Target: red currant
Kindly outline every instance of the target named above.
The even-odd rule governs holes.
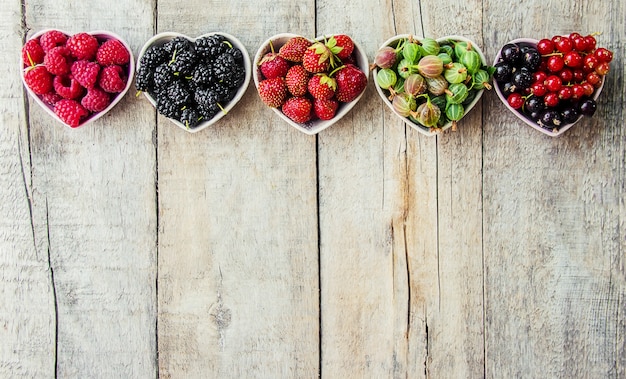
[[[546,55],[551,53],[555,50],[554,43],[549,39],[544,39],[546,38],[539,40],[537,44],[537,51],[542,55]]]
[[[594,71],[597,65],[598,65],[598,61],[594,54],[589,54],[585,56],[583,64],[583,69],[585,72],[589,72]]]
[[[579,33],[577,32],[573,32],[571,33],[570,33],[569,37],[572,41],[573,43],[573,40],[577,38],[581,37],[583,36]]]
[[[566,53],[565,53],[563,57],[564,64],[569,67],[576,68],[582,67],[583,65],[583,57],[576,51],[570,51]]]
[[[594,72],[589,72],[586,77],[586,81],[590,83],[595,86],[597,86],[602,80],[602,78],[598,73]]]
[[[563,86],[558,92],[559,99],[563,100],[567,100],[571,98],[573,94],[573,92],[570,86]]]
[[[558,73],[558,74],[564,83],[568,83],[572,81],[574,77],[573,71],[572,70],[568,68],[565,68]]]
[[[572,90],[572,99],[579,99],[585,96],[585,92],[583,86],[580,84],[574,84],[571,86]]]
[[[583,70],[581,69],[577,69],[573,70],[573,80],[576,82],[581,82],[584,80],[585,76],[585,74]]]
[[[613,58],[613,53],[609,50],[605,48],[599,48],[595,50],[594,55],[600,63],[601,62],[610,62]]]
[[[543,81],[547,78],[548,74],[544,71],[537,71],[533,73],[533,82],[539,82],[543,83]]]
[[[548,107],[557,107],[560,101],[558,94],[555,92],[548,92],[544,97],[544,104]]]
[[[596,66],[595,71],[597,74],[602,76],[606,75],[609,71],[610,67],[609,62],[601,62]]]
[[[572,38],[571,38],[573,43],[574,49],[581,52],[587,51],[587,43],[585,38],[579,34],[578,35]]]
[[[518,93],[512,93],[507,97],[507,101],[510,106],[514,109],[520,109],[523,105],[525,101],[522,95]]]
[[[588,35],[584,37],[586,46],[586,49],[583,51],[592,51],[595,49],[596,45],[596,40],[594,36],[592,35]]]
[[[554,55],[556,56],[551,56],[548,58],[547,65],[548,70],[552,72],[557,72],[561,70],[564,66],[565,64],[563,58],[560,56]]]
[[[595,88],[591,83],[587,82],[586,82],[581,83],[581,84],[584,90],[585,96],[590,96],[594,94]]]
[[[555,44],[556,49],[560,52],[562,53],[566,53],[572,51],[573,47],[573,43],[572,42],[569,38],[563,37],[562,36]]]
[[[539,82],[537,81],[532,84],[530,88],[532,93],[537,96],[541,97],[545,95],[547,92],[547,90],[543,82]]]
[[[549,75],[544,82],[544,84],[547,90],[551,92],[557,92],[562,86],[562,81],[560,77],[556,75]]]

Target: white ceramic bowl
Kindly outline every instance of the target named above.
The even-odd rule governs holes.
[[[402,116],[395,111],[390,100],[382,88],[378,85],[377,78],[378,68],[373,68],[372,73],[376,85],[375,86],[378,93],[385,104],[399,117],[412,127],[424,135],[433,136],[437,134],[436,132],[447,130],[454,124],[451,120],[440,128],[430,128],[414,122],[407,117]],[[487,65],[486,59],[482,51],[475,42],[465,37],[455,35],[451,35],[436,39],[440,43],[451,40],[456,41],[462,41],[470,43],[473,48],[479,55],[483,66]],[[424,38],[413,35],[406,34],[402,34],[393,37],[384,42],[380,47],[381,48],[388,46],[396,46],[398,41],[411,37],[420,40]],[[479,90],[472,101],[464,107],[465,109],[464,116],[467,115],[480,99],[484,91],[485,90]]]
[[[335,117],[330,120],[321,120],[317,119],[304,123],[297,123],[285,116],[279,108],[271,108],[276,114],[291,126],[304,133],[310,135],[314,135],[329,127],[338,121],[348,113],[356,104],[360,99],[365,91],[363,91],[359,96],[352,101],[347,103],[340,103],[336,113]],[[262,76],[261,75],[258,63],[267,52],[271,51],[270,40],[276,53],[289,39],[300,35],[288,33],[281,33],[271,37],[264,42],[258,50],[254,58],[253,80],[257,89]],[[369,72],[369,66],[366,54],[354,39],[354,52],[356,65],[368,78]],[[332,36],[337,34],[329,34],[315,38],[315,41],[321,41]]]
[[[54,107],[44,102],[41,97],[33,92],[26,84],[24,80],[24,74],[26,67],[23,62],[20,53],[21,77],[24,85],[28,92],[39,105],[53,118],[69,128],[73,129],[82,127],[95,121],[109,112],[123,97],[128,91],[133,81],[135,70],[134,56],[127,42],[117,35],[109,31],[98,30],[87,32],[87,33],[96,37],[101,43],[106,40],[113,39],[117,39],[124,45],[130,56],[130,60],[127,66],[127,80],[126,85],[122,92],[116,94],[107,107],[102,111],[93,113],[76,127],[72,127],[59,118],[54,112]],[[34,34],[30,39],[38,38],[47,32],[53,30],[57,30],[65,34],[69,37],[74,34],[58,29],[44,29]]]
[[[504,95],[499,87],[498,83],[494,78],[494,86],[498,97],[507,108],[522,121],[531,127],[549,136],[554,137],[559,136],[565,132],[584,117],[582,115],[573,123],[564,124],[557,130],[544,128],[540,125],[519,111],[513,108],[508,104],[507,97]],[[508,42],[504,45],[511,43],[518,44],[527,44],[536,46],[539,40],[528,38],[519,38]],[[595,90],[592,96],[593,100],[597,100],[601,92],[604,85],[604,78],[602,78],[602,83],[600,87]],[[494,59],[494,65],[500,61],[501,53],[501,48]]]
[[[218,112],[212,119],[198,123],[197,127],[191,128],[187,127],[179,121],[174,119],[168,118],[173,123],[189,133],[196,133],[216,123],[230,111],[242,98],[250,82],[251,70],[251,65],[248,52],[243,44],[234,36],[224,32],[214,32],[203,34],[194,38],[175,32],[164,32],[155,35],[146,42],[140,51],[137,63],[139,69],[141,57],[152,45],[161,46],[168,42],[176,37],[183,37],[193,42],[197,39],[217,34],[224,37],[235,47],[241,50],[243,56],[245,72],[245,77],[244,81],[237,91],[233,99],[224,107],[223,111]],[[148,93],[144,91],[143,94],[156,109],[156,100]]]

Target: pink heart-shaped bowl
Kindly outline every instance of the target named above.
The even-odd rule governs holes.
[[[539,122],[532,119],[527,115],[519,110],[512,107],[507,100],[507,96],[503,92],[502,86],[505,84],[501,83],[494,79],[494,86],[498,97],[505,106],[516,116],[526,124],[538,131],[552,137],[560,136],[577,123],[584,116],[580,115],[574,122],[561,124],[558,128],[547,128],[542,126]],[[539,40],[528,38],[519,38],[508,42],[505,46],[512,43],[521,46],[526,45],[536,47]],[[604,78],[603,76],[600,86],[595,89],[591,97],[594,101],[599,97],[604,85]],[[500,49],[494,60],[494,66],[500,62],[502,49]]]
[[[376,90],[383,101],[395,114],[409,125],[422,134],[429,136],[433,136],[452,127],[454,122],[448,121],[444,124],[438,127],[427,127],[408,117],[402,115],[394,109],[392,102],[389,98],[390,92],[382,88],[378,81],[378,76],[379,68],[375,65],[372,74],[376,84]],[[436,39],[439,44],[458,42],[462,41],[468,43],[479,56],[481,61],[482,66],[486,66],[487,62],[483,53],[476,43],[469,39],[461,36],[451,35]],[[393,37],[384,42],[380,47],[381,49],[389,46],[396,48],[402,41],[411,37],[414,39],[421,40],[424,38],[406,34],[402,34]],[[483,94],[484,89],[480,89],[475,91],[473,98],[464,102],[463,107],[463,117],[469,113],[478,102]],[[446,110],[441,110],[442,114]]]
[[[138,72],[141,68],[141,61],[146,51],[153,46],[162,46],[177,37],[182,37],[193,43],[199,39],[215,35],[220,35],[234,47],[240,50],[242,54],[242,62],[245,73],[243,81],[237,88],[233,98],[225,105],[220,104],[221,108],[212,118],[198,122],[194,127],[189,127],[177,119],[168,117],[170,121],[182,129],[190,133],[196,133],[216,123],[230,111],[242,98],[249,84],[251,75],[250,60],[248,53],[244,45],[235,36],[222,32],[214,32],[203,34],[197,37],[193,38],[180,33],[172,32],[164,32],[155,35],[146,42],[140,51],[138,58],[137,66]],[[157,100],[147,91],[143,91],[144,95],[155,108],[157,108]]]
[[[133,81],[135,69],[134,57],[128,43],[119,36],[109,31],[97,30],[86,33],[95,36],[101,46],[105,41],[112,40],[118,40],[128,52],[130,58],[127,64],[122,65],[123,72],[126,82],[122,91],[110,94],[110,102],[103,110],[96,112],[90,112],[86,117],[82,118],[77,126],[72,126],[67,123],[56,114],[54,110],[54,106],[45,101],[43,96],[35,93],[28,85],[25,79],[25,74],[29,67],[20,59],[21,69],[21,77],[25,87],[34,100],[39,105],[53,118],[68,127],[74,129],[92,123],[106,114],[119,102],[128,91]],[[34,34],[29,40],[38,39],[47,32],[55,30],[64,34],[69,38],[73,34],[57,29],[45,29]],[[80,102],[85,92],[76,100]],[[38,65],[44,65],[43,63]]]
[[[314,135],[329,127],[334,124],[347,114],[357,103],[361,98],[365,91],[362,91],[354,100],[344,103],[339,103],[335,116],[329,120],[314,119],[305,123],[298,123],[292,120],[288,117],[278,108],[271,108],[273,112],[290,125],[300,131],[308,135]],[[257,89],[263,77],[260,71],[258,63],[265,54],[271,51],[270,41],[276,53],[290,39],[300,35],[288,33],[282,33],[273,36],[262,43],[254,58],[253,80]],[[364,73],[366,78],[369,76],[369,66],[367,57],[363,49],[353,39],[354,47],[353,53],[355,65]],[[335,34],[328,34],[328,35],[317,37],[311,42],[321,41]]]

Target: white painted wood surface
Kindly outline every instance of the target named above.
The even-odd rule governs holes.
[[[218,2],[132,1],[120,4],[97,0],[82,3],[40,0],[5,4],[0,12],[2,41],[0,103],[0,378],[244,378],[506,378],[511,377],[626,378],[626,159],[624,121],[624,4],[608,1],[567,3],[480,1],[371,2],[292,1]],[[401,122],[382,104],[371,82],[359,104],[343,120],[316,136],[307,136],[286,125],[259,101],[252,83],[240,104],[216,125],[196,134],[187,134],[156,113],[146,100],[131,93],[107,116],[88,127],[70,131],[52,120],[26,96],[19,78],[19,49],[31,33],[50,26],[72,32],[106,29],[125,37],[135,54],[154,33],[172,30],[192,36],[222,30],[239,37],[252,57],[262,41],[279,32],[295,32],[309,37],[340,32],[352,35],[372,59],[379,45],[394,34],[407,33],[437,37],[460,33],[479,42],[489,60],[506,41],[521,36],[542,37],[558,33],[602,31],[599,43],[617,52],[597,113],[558,138],[547,137],[523,125],[489,92],[455,132],[427,138]]]

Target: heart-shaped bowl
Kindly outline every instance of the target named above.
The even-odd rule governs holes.
[[[54,106],[45,101],[42,96],[37,94],[28,86],[24,76],[29,67],[20,59],[21,69],[21,77],[27,91],[35,101],[39,105],[52,117],[64,125],[73,129],[82,127],[93,122],[107,114],[123,97],[128,91],[132,83],[135,70],[135,65],[132,51],[127,42],[118,35],[110,31],[98,30],[87,32],[86,33],[96,37],[100,45],[106,41],[114,39],[119,41],[127,51],[130,58],[128,63],[122,66],[126,81],[125,86],[122,91],[111,95],[112,97],[107,107],[99,112],[92,112],[86,117],[81,119],[80,123],[76,126],[71,126],[58,116],[54,111]],[[39,31],[31,36],[28,41],[41,38],[41,36],[50,31],[58,31],[69,37],[74,34],[58,29],[45,29]]]
[[[216,35],[224,37],[233,47],[239,49],[242,54],[242,64],[245,71],[243,82],[238,86],[234,95],[226,105],[220,104],[220,110],[211,118],[207,120],[201,120],[195,127],[188,127],[179,120],[174,118],[168,117],[170,121],[182,129],[190,133],[196,133],[216,123],[233,109],[243,96],[249,84],[251,75],[251,65],[248,52],[243,44],[233,35],[223,32],[212,32],[200,35],[194,38],[175,32],[163,32],[155,35],[146,42],[140,51],[137,63],[138,76],[141,69],[142,58],[145,54],[147,50],[153,46],[162,46],[177,37],[182,37],[194,43],[199,39]],[[157,109],[157,99],[147,91],[141,91],[144,95],[153,106]]]
[[[429,136],[433,136],[452,127],[453,131],[457,121],[448,121],[443,124],[436,127],[429,127],[425,126],[413,119],[404,116],[395,110],[390,99],[390,92],[382,88],[379,83],[378,73],[380,69],[374,63],[372,73],[375,83],[376,90],[383,101],[395,114],[409,125],[422,134]],[[480,58],[482,68],[487,67],[487,62],[483,52],[476,43],[466,37],[455,35],[449,35],[435,40],[441,45],[448,44],[452,46],[454,42],[464,42],[471,46]],[[478,102],[483,94],[484,89],[476,89],[469,92],[474,95],[463,102],[463,110],[462,117],[468,114],[471,110]],[[403,41],[410,38],[422,41],[423,37],[418,37],[408,34],[401,34],[390,38],[381,45],[380,50],[388,46],[395,48]],[[441,110],[442,115],[445,110]],[[488,88],[488,84],[484,87]]]
[[[526,124],[538,131],[552,137],[556,137],[561,135],[564,133],[580,120],[584,116],[580,115],[574,122],[561,124],[558,128],[547,128],[542,126],[538,121],[534,121],[530,116],[517,109],[515,109],[508,103],[507,96],[503,92],[503,85],[506,83],[501,83],[494,79],[494,86],[498,97],[505,106],[516,116]],[[531,46],[536,47],[539,41],[531,38],[518,38],[508,42],[503,47],[509,44],[515,44],[521,47],[524,46]],[[602,80],[591,96],[594,101],[597,100],[604,86],[605,78],[602,76]],[[494,66],[502,61],[501,60],[502,47],[498,52],[494,60]]]
[[[280,108],[271,108],[277,115],[290,125],[300,131],[308,135],[314,135],[329,127],[334,124],[347,114],[357,103],[360,99],[365,91],[362,91],[356,98],[349,102],[343,103],[339,103],[335,116],[329,120],[313,119],[305,123],[298,123],[292,120],[283,113]],[[259,84],[263,77],[258,64],[264,55],[271,51],[270,42],[273,47],[275,52],[278,52],[283,45],[290,39],[300,35],[289,33],[281,33],[273,36],[264,41],[258,50],[254,58],[253,80],[257,91]],[[364,51],[357,42],[353,40],[354,45],[353,56],[355,65],[364,73],[366,78],[369,76],[369,66],[367,57]],[[317,37],[311,42],[322,41],[336,34],[327,34],[327,35]]]

